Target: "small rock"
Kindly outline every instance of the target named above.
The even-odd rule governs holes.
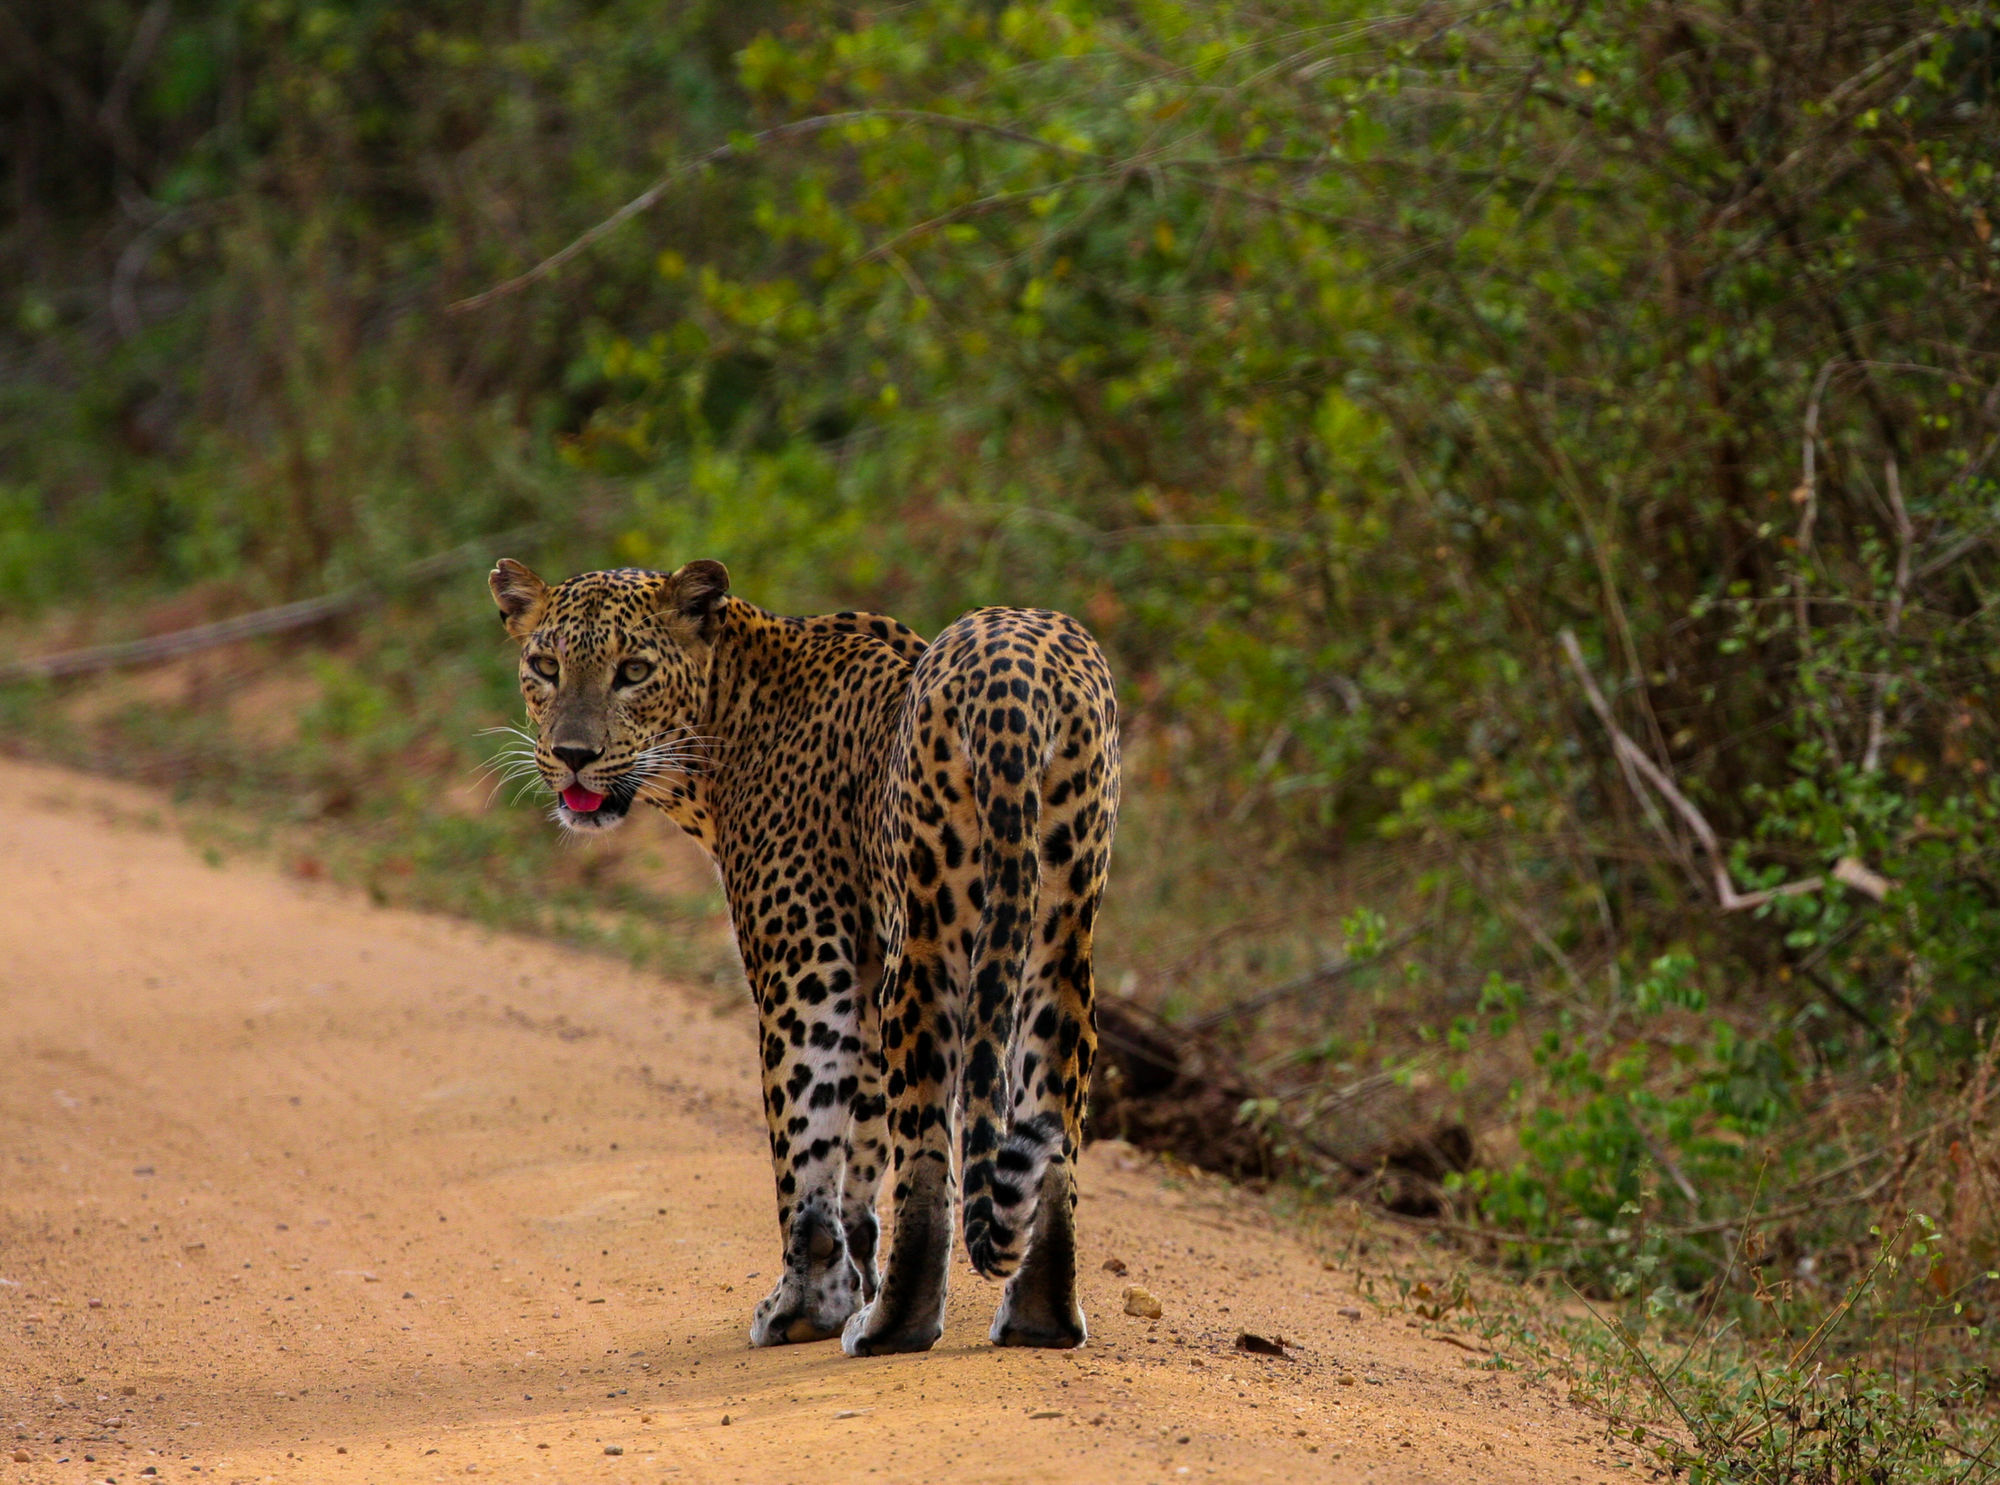
[[[1351,1386],[1355,1385],[1355,1377],[1351,1374],[1341,1374],[1337,1380],[1339,1386]]]
[[[153,1466],[147,1466],[139,1472],[143,1476],[157,1476],[158,1472],[157,1468]]]
[[[836,1412],[833,1416],[837,1420],[851,1419],[863,1416],[873,1410],[867,1409],[847,1409]]]
[[[1111,1257],[1106,1259],[1102,1266],[1103,1271],[1122,1276],[1128,1272],[1128,1266],[1121,1258]]]
[[[347,1453],[348,1451],[345,1446],[338,1446],[335,1453],[343,1455]]]
[[[32,1455],[27,1449],[15,1449],[12,1456],[13,1462],[20,1463],[27,1463],[32,1462]]]
[[[1337,1313],[1342,1318],[1352,1320],[1362,1319],[1361,1312],[1357,1307],[1341,1307]]]
[[[1160,1319],[1163,1313],[1162,1303],[1144,1288],[1135,1285],[1127,1287],[1124,1294],[1123,1307],[1125,1313],[1139,1318]]]
[[[730,1415],[725,1413],[721,1418],[721,1426],[730,1426],[732,1421]]]
[[[605,1445],[603,1453],[608,1456],[618,1456],[622,1455],[624,1451],[621,1445],[614,1445]]]
[[[1028,1414],[1031,1420],[1055,1419],[1064,1416],[1061,1410],[1041,1410]]]
[[[87,1304],[89,1309],[100,1309],[104,1306],[101,1298],[93,1298],[88,1300]]]
[[[402,1293],[401,1299],[410,1300],[415,1298],[413,1292],[407,1290]]]
[[[1286,1342],[1283,1337],[1272,1339],[1247,1331],[1239,1333],[1235,1340],[1235,1346],[1239,1350],[1253,1354],[1287,1359]]]
[[[121,1396],[132,1397],[137,1395],[137,1386],[128,1384],[120,1387],[119,1392]]]

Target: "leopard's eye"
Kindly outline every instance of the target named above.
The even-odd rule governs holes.
[[[555,681],[559,672],[559,662],[552,656],[544,654],[533,657],[529,662],[530,667],[542,680]]]
[[[622,663],[617,673],[617,684],[621,686],[634,686],[646,680],[654,671],[655,667],[651,662],[639,659],[630,659]]]

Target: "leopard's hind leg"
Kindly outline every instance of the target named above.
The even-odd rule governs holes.
[[[1053,1152],[1043,1173],[1026,1252],[1019,1268],[1008,1280],[989,1337],[998,1345],[1067,1348],[1083,1345],[1088,1333],[1076,1290],[1077,1251],[1075,1161],[1081,1145],[1081,1126],[1095,1046],[1089,930],[1060,904],[1048,914],[1059,935],[1039,973],[1031,966],[1014,1078],[1015,1123],[1061,1124],[1060,1148]]]
[[[1061,1129],[1060,1147],[1052,1152],[1042,1177],[1026,1254],[1008,1282],[989,1334],[998,1345],[1065,1348],[1083,1345],[1088,1329],[1077,1297],[1076,1164],[1097,1042],[1094,1009],[1093,932],[1102,897],[1116,812],[1119,778],[1115,727],[1107,710],[1073,717],[1044,785],[1040,861],[1042,885],[1011,1067],[1012,1122],[1015,1129]]]
[[[919,937],[895,951],[883,981],[881,1031],[892,1160],[893,1230],[887,1264],[876,1297],[851,1317],[842,1334],[843,1349],[854,1356],[929,1350],[942,1334],[953,1230],[955,1191],[948,1112],[958,1076],[957,1051],[939,1032],[939,1023],[950,1021],[949,982],[935,939]]]

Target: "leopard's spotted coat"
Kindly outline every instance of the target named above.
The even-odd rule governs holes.
[[[520,672],[541,779],[556,793],[576,784],[605,797],[596,812],[555,811],[572,830],[608,829],[639,800],[659,806],[709,852],[719,871],[759,1017],[764,1100],[777,1187],[784,1276],[756,1310],[750,1338],[759,1345],[841,1336],[850,1354],[927,1349],[941,1334],[956,1188],[950,1130],[961,1099],[964,1241],[978,1272],[1010,1277],[990,1337],[999,1344],[1078,1346],[1086,1336],[1076,1290],[1074,1162],[1095,1044],[1091,945],[1116,820],[1119,762],[1114,690],[1101,650],[1075,620],[1041,610],[983,609],[964,615],[928,645],[905,625],[875,614],[782,618],[730,595],[722,564],[696,561],[671,574],[631,570],[584,573],[552,587],[506,559],[489,578],[505,624],[522,645]],[[877,1289],[875,1197],[885,1168],[892,1173],[893,1244]]]

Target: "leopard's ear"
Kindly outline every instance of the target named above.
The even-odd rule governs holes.
[[[729,573],[720,561],[701,559],[687,563],[669,577],[661,592],[660,607],[669,617],[689,623],[701,637],[707,638],[715,611],[729,590]]]
[[[534,630],[547,606],[550,589],[540,578],[523,564],[511,558],[500,558],[489,575],[489,587],[508,633],[517,640],[524,640]]]

